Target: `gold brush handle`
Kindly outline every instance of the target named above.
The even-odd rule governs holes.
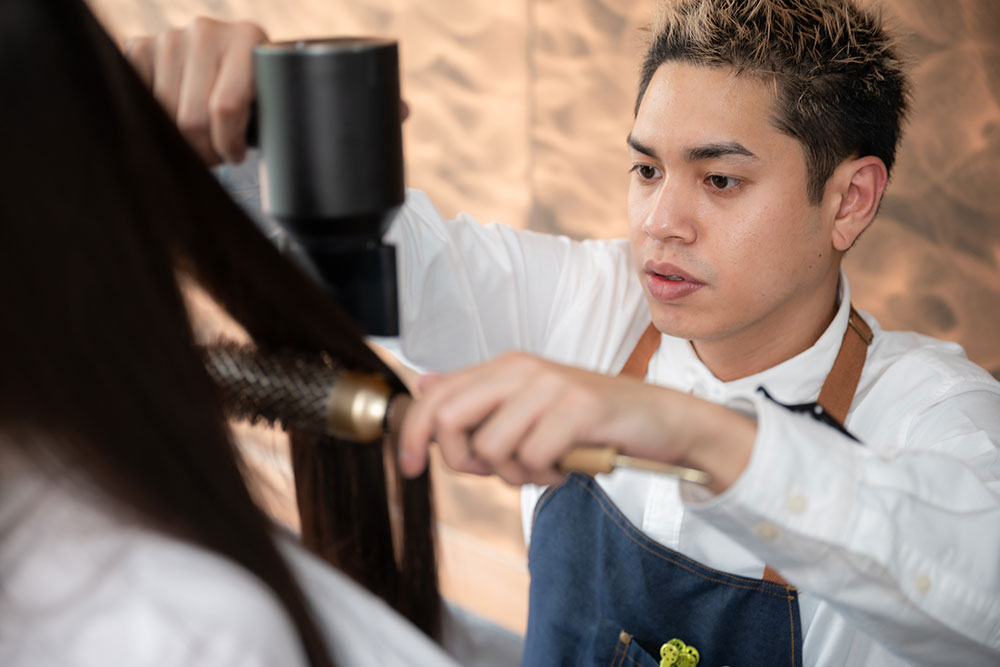
[[[710,476],[702,471],[686,467],[622,455],[616,448],[609,446],[594,447],[590,446],[580,446],[566,454],[560,461],[560,468],[566,472],[577,472],[589,475],[601,473],[609,473],[617,467],[626,467],[662,473],[700,484],[707,484],[710,480]]]

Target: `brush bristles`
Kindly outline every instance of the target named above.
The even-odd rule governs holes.
[[[227,414],[233,419],[246,420],[253,424],[264,423],[321,435],[326,434],[330,392],[342,370],[330,364],[319,355],[308,355],[292,352],[261,352],[254,347],[227,342],[205,347],[206,369],[220,390]]]

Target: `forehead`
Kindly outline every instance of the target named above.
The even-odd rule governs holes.
[[[651,145],[666,142],[678,148],[710,142],[735,141],[745,146],[757,155],[763,155],[773,150],[787,150],[790,142],[797,144],[794,140],[780,132],[773,124],[775,89],[769,82],[750,76],[738,76],[732,68],[703,66],[668,61],[660,66],[650,81],[638,110],[632,130],[632,136]]]

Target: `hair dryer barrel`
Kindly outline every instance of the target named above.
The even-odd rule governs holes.
[[[380,240],[404,198],[398,55],[396,42],[377,38],[335,38],[260,45],[254,50],[254,72],[257,97],[257,140],[262,156],[262,196],[267,212],[285,227],[303,249],[332,296],[372,334],[393,335],[399,333],[394,249]]]
[[[351,219],[383,214],[401,205],[404,197],[398,56],[396,42],[377,38],[339,38],[260,45],[254,51],[254,71],[258,102],[258,134],[265,165],[269,213],[292,224],[313,220]],[[383,230],[362,230],[379,236]],[[307,224],[300,233],[311,233]]]

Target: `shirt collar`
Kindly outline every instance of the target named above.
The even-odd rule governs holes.
[[[779,401],[787,403],[802,403],[816,400],[827,375],[832,367],[848,324],[850,313],[850,287],[845,274],[841,271],[838,290],[839,306],[834,319],[814,345],[794,357],[756,374],[725,383],[715,377],[697,356],[690,341],[665,335],[661,341],[662,351],[666,353],[659,358],[669,366],[672,379],[669,385],[718,402],[752,394],[762,385]]]

